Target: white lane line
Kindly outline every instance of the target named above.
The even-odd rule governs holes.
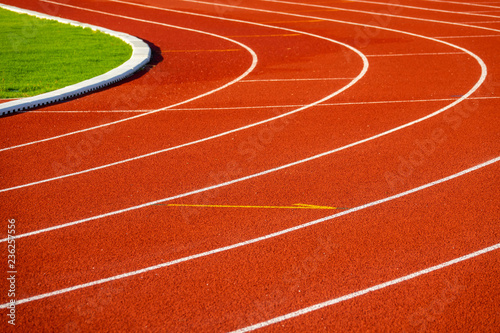
[[[482,3],[473,3],[461,2],[451,1],[433,0],[424,0],[422,1],[433,2],[437,2],[451,4],[456,4],[470,6],[482,7],[489,8],[493,8],[500,9],[500,7],[498,6],[489,5]]]
[[[483,68],[482,75],[486,76],[486,67],[480,58],[471,52],[453,44],[433,38],[398,30],[382,27],[336,20],[330,19],[322,19],[325,21],[329,21],[351,25],[368,27],[400,33],[421,38],[426,39],[447,45],[460,50],[474,57],[480,64]],[[164,152],[169,150],[162,150],[130,159],[125,160],[94,168],[85,170],[78,172],[48,179],[43,180],[1,190],[0,192],[7,191],[40,184],[51,181],[94,171],[127,162],[137,159],[151,156],[155,154]],[[260,26],[271,27],[265,24],[244,21],[211,16],[212,15],[189,13],[153,6],[131,3],[126,1],[114,0],[110,0],[113,2],[128,4],[134,6],[149,8],[166,11],[212,18],[231,21],[246,23]],[[319,19],[318,17],[287,13],[279,12],[229,5],[225,5],[217,4],[220,6],[250,10],[284,15],[288,16],[312,18],[313,19]],[[473,88],[468,95],[456,101],[457,104],[472,94],[477,88]],[[185,0],[190,2],[214,5],[210,3],[199,1],[193,1]],[[296,32],[296,30],[281,28],[284,30]],[[280,116],[278,117],[287,116],[289,113]],[[195,141],[189,144],[199,143]],[[179,148],[186,145],[184,145],[173,148]],[[47,2],[51,2],[53,1],[41,0]],[[447,22],[446,23],[454,25],[453,23]],[[454,105],[453,102],[450,107]]]
[[[46,114],[59,113],[113,113],[147,113],[153,111],[155,111],[151,109],[135,109],[131,110],[44,110],[22,111],[17,113],[37,113],[41,114],[48,113]],[[179,110],[183,110],[174,108],[172,109],[168,109],[172,111]]]
[[[306,314],[348,300],[395,285],[430,273],[470,259],[500,249],[500,243],[494,245],[449,261],[413,273],[396,279],[392,280],[361,290],[336,298],[301,309],[281,316],[276,317],[266,321],[243,328],[232,331],[231,333],[240,333],[249,332]]]
[[[443,41],[438,40],[430,37],[422,36],[408,32],[396,31],[407,35],[419,37],[447,45],[460,50],[469,54],[477,61],[481,68],[481,76],[474,86],[464,95],[450,104],[428,115],[413,121],[365,139],[301,160],[237,179],[223,183],[162,199],[95,216],[59,225],[44,229],[40,229],[32,232],[17,235],[14,238],[26,237],[67,227],[131,211],[144,208],[151,205],[168,201],[207,191],[264,175],[320,158],[379,138],[413,125],[433,117],[458,104],[467,98],[477,90],[485,80],[487,73],[487,68],[482,59],[470,51],[459,46]],[[219,6],[232,7],[254,11],[277,13],[272,11],[227,5],[221,5]],[[277,12],[278,14],[311,18],[310,16]],[[187,2],[193,2],[213,5],[213,3],[205,3],[200,1],[188,0],[181,0]],[[365,67],[359,77],[363,76],[367,69],[368,63],[366,62]],[[393,31],[393,29],[387,28],[379,28],[381,29]],[[347,24],[358,25],[360,24],[347,22]],[[325,20],[337,22],[337,20],[325,19]],[[287,114],[283,114],[275,119],[282,117]],[[115,2],[125,2],[123,1],[112,0]],[[146,6],[144,5],[132,4],[138,6]],[[8,239],[2,239],[1,243]],[[363,60],[367,59],[363,55]],[[159,6],[155,8],[161,9]],[[204,14],[196,14],[204,16]],[[60,176],[63,178],[68,176]],[[349,88],[346,85],[345,89]]]
[[[443,21],[439,20],[421,18],[408,16],[404,16],[386,13],[374,12],[358,10],[342,8],[343,7],[335,7],[323,5],[318,5],[302,3],[286,1],[282,0],[259,0],[265,2],[279,3],[293,5],[312,7],[316,8],[333,9],[340,11],[360,13],[372,15],[376,15],[388,17],[404,19],[409,20],[422,21],[436,23],[460,26],[484,30],[500,32],[500,30],[492,28],[472,25],[456,22]],[[458,13],[456,12],[450,12],[453,13]],[[356,2],[361,2],[360,0]]]
[[[480,58],[475,55],[474,55],[476,59],[481,64],[482,70],[482,75],[483,81],[486,74],[486,67],[484,63]],[[234,7],[240,9],[243,7],[236,6],[232,6],[224,5],[222,6],[230,7]],[[200,1],[189,1],[187,2],[192,2],[201,3]],[[467,52],[469,53],[468,50]],[[243,8],[245,8],[244,6]],[[484,64],[484,68],[483,66]]]
[[[46,114],[59,113],[77,113],[75,114],[82,113],[147,113],[153,111],[155,111],[151,109],[133,109],[129,110],[43,110],[23,111],[18,113],[37,113],[41,114],[48,113]],[[174,108],[172,109],[168,109],[172,111],[178,110],[182,110],[180,109]]]
[[[98,283],[92,281],[90,284],[86,284],[75,287],[64,289],[64,291],[59,291],[48,294],[43,294],[48,296],[41,297],[44,295],[36,296],[28,300],[34,300],[39,299],[66,292],[79,289],[93,285],[106,282],[112,281],[117,279],[117,277],[113,277],[107,279],[99,280]],[[475,59],[480,63],[482,70],[482,74],[481,78],[472,89],[468,93],[469,95],[479,87],[483,82],[486,75],[486,67],[480,58],[474,54],[464,49],[466,52],[472,54]],[[409,126],[414,123],[418,122],[431,117],[443,110],[441,109],[432,114],[411,123],[402,126],[402,128]],[[447,108],[457,104],[468,96],[464,96],[463,99],[456,100],[455,103],[450,104]],[[248,241],[238,246],[248,245],[256,241]],[[345,211],[345,213],[353,211],[363,209],[361,205],[358,209],[352,209],[349,211]],[[147,205],[163,202],[161,201],[157,201],[149,204],[141,205],[144,207],[149,206]],[[379,203],[387,201],[392,197],[382,199]],[[467,170],[453,176],[455,176],[460,175],[464,173],[471,172]],[[268,170],[260,174],[267,174],[273,171]],[[141,270],[141,272],[145,272],[151,270],[151,267],[144,270]],[[107,216],[114,215],[115,212],[106,214]],[[477,169],[483,166],[480,165],[471,169]],[[220,185],[213,186],[210,188],[216,188],[223,184],[218,184]],[[384,133],[392,132],[396,130],[396,128]],[[489,162],[493,163],[499,158],[489,161]],[[299,164],[296,162],[289,165],[288,166]],[[428,187],[433,185],[426,184],[424,187]],[[235,181],[224,183],[227,184],[234,183]],[[179,259],[178,262],[187,261],[185,260]],[[166,264],[162,264],[162,267],[169,266]],[[457,46],[453,46],[459,49],[463,48]],[[455,177],[451,176],[447,180],[454,178]],[[127,276],[120,275],[121,279],[122,278]],[[22,303],[28,302],[25,299],[24,302],[21,300]],[[265,239],[270,238],[268,234]],[[245,179],[249,179],[251,177],[245,177]],[[154,266],[156,269],[161,267]],[[444,42],[442,42],[450,45],[454,45]],[[231,248],[238,247],[236,246],[232,246]],[[220,250],[213,253],[221,252]],[[323,156],[325,154],[319,154]],[[319,158],[316,155],[315,158]],[[434,183],[440,183],[438,181]],[[307,160],[314,159],[311,158]],[[339,216],[341,214],[336,214]],[[230,248],[225,248],[226,250]],[[136,273],[137,275],[141,273]],[[278,168],[282,169],[283,167]],[[171,262],[170,266],[173,263]],[[237,181],[241,181],[241,179]],[[344,213],[340,213],[343,215]],[[429,38],[423,37],[429,39]],[[138,272],[140,271],[135,271]],[[127,275],[130,276],[132,275]],[[9,304],[5,305],[6,306]]]
[[[357,23],[322,17],[283,12],[247,7],[223,4],[218,3],[216,4],[204,1],[196,0],[180,0],[178,1],[195,3],[213,6],[225,7],[258,12],[278,14],[288,16],[299,17],[313,19],[320,19],[325,21],[371,28],[399,33],[436,42],[441,43],[466,53],[473,57],[478,61],[485,71],[481,74],[486,74],[486,67],[483,61],[476,55],[470,51],[457,45],[431,37],[421,35],[414,33],[394,29],[386,27]],[[362,12],[367,14],[393,16],[405,19],[429,22],[435,22],[457,26],[463,26],[463,24],[445,21],[438,21],[426,19],[386,14],[364,11],[355,11],[358,12]],[[327,8],[330,9],[335,9],[336,7],[317,5],[313,5],[295,2],[272,0],[260,0],[264,2],[269,2],[290,4],[302,6]],[[468,26],[472,28],[491,30],[500,32],[500,30],[476,26]],[[125,3],[125,1],[111,0],[112,1]],[[346,10],[342,8],[337,8],[340,10]],[[469,92],[467,97],[470,95]]]
[[[413,6],[403,5],[396,3],[390,3],[370,1],[358,0],[349,0],[349,2],[364,3],[374,4],[378,5],[389,6],[404,8],[414,9],[424,11],[440,12],[447,13],[462,15],[475,16],[485,17],[500,18],[500,16],[476,13],[466,12],[461,12],[445,10],[436,9],[432,8],[428,8]]]
[[[463,38],[483,38],[496,37],[500,37],[500,33],[499,35],[475,35],[457,36],[442,36],[434,37],[432,38],[439,39],[446,39]]]
[[[44,139],[4,148],[0,149],[0,152],[10,150],[35,144],[49,141],[65,137],[72,135],[89,131],[135,119],[179,106],[202,98],[224,89],[238,82],[244,78],[254,70],[258,61],[258,57],[252,49],[242,43],[227,37],[199,30],[176,26],[159,22],[141,19],[89,9],[65,4],[61,4],[54,2],[41,0],[41,1],[68,7],[116,17],[129,20],[156,25],[203,34],[225,40],[238,45],[248,51],[252,58],[252,62],[249,68],[241,75],[235,79],[217,88],[194,97],[184,101],[146,113],[130,117],[96,126],[56,136]]]
[[[16,300],[16,304],[21,304],[50,297],[101,284],[126,278],[184,262],[208,256],[233,249],[270,239],[305,228],[368,208],[406,196],[448,181],[475,171],[499,161],[500,157],[498,157],[452,175],[398,194],[375,201],[332,215],[273,233],[231,245],[219,248],[201,253],[181,258],[171,261],[122,274],[62,289],[47,293],[34,296],[19,300]],[[0,308],[6,308],[10,303],[0,304]]]
[[[327,103],[321,103],[313,107],[330,106],[338,106],[359,105],[382,104],[405,103],[420,103],[446,101],[453,101],[457,98],[442,98],[438,99],[426,99],[404,100],[378,101],[349,102]],[[170,111],[206,111],[233,110],[256,109],[292,108],[302,107],[305,105],[263,105],[263,106],[217,107],[184,108],[180,108],[170,109]],[[97,112],[106,113],[110,112],[127,113],[131,113],[135,112],[140,113],[151,111],[149,110],[116,110],[86,111],[75,111],[67,110],[65,111],[32,111],[30,112],[49,113],[80,113]],[[468,100],[479,100],[500,99],[500,96],[485,96],[481,97],[469,97]]]
[[[384,54],[368,55],[365,56],[370,57],[390,57],[409,56],[426,56],[445,55],[466,55],[466,53],[460,52],[441,52],[437,53],[414,53],[394,54]]]
[[[283,114],[241,127],[221,133],[183,144],[127,159],[96,167],[60,176],[37,181],[8,188],[1,189],[0,192],[4,192],[41,184],[99,170],[110,167],[148,157],[189,146],[221,137],[240,131],[254,127],[294,114],[312,107],[332,98],[348,89],[359,81],[367,72],[369,64],[367,58],[360,51],[349,45],[321,36],[288,28],[276,27],[264,24],[224,18],[206,15],[189,13],[172,10],[163,9],[163,10],[176,12],[191,15],[214,18],[220,20],[232,21],[282,30],[298,33],[320,39],[346,47],[356,53],[363,60],[363,67],[360,73],[347,84],[343,87],[323,98],[314,102]],[[168,107],[170,109],[186,102],[184,102]],[[166,108],[153,111],[157,112],[168,109]],[[41,0],[45,2],[56,3],[52,1]],[[125,118],[125,120],[134,118],[139,116],[134,116],[135,117]],[[112,1],[115,2],[123,2],[121,1]],[[256,67],[252,66],[251,70]],[[113,123],[105,124],[106,126]],[[69,6],[75,8],[75,6]]]
[[[433,113],[406,124],[397,127],[376,135],[317,155],[271,169],[266,170],[261,172],[208,187],[157,200],[135,206],[83,219],[51,227],[17,235],[10,238],[14,239],[27,237],[68,227],[124,213],[139,209],[145,208],[149,206],[170,201],[219,188],[265,175],[317,159],[321,158],[346,149],[368,142],[410,126],[432,117],[445,111],[458,103],[458,99],[455,102],[438,110]],[[484,80],[482,76],[476,85],[480,85]],[[8,238],[0,239],[0,243],[8,240]],[[487,71],[484,66],[483,71]],[[475,90],[473,86],[471,91]]]
[[[294,78],[292,79],[255,79],[243,80],[240,82],[283,82],[308,81],[326,81],[347,80],[351,80],[355,78]]]
[[[497,21],[493,20],[491,21],[482,21],[468,22],[464,22],[462,23],[471,24],[481,24],[496,23],[500,23],[500,21]]]

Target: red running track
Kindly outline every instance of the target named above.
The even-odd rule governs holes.
[[[126,82],[75,100],[0,119],[3,135],[1,141],[2,260],[8,277],[8,225],[15,225],[15,296],[9,296],[10,282],[4,279],[1,296],[2,330],[77,332],[97,331],[208,332],[235,331],[324,332],[339,331],[496,331],[500,326],[499,248],[500,238],[498,186],[500,69],[497,65],[500,33],[500,4],[424,0],[378,1],[218,1],[156,0],[128,1],[25,0],[21,5],[12,0],[4,3],[122,31],[142,38],[153,47],[154,62]],[[15,326],[9,324],[9,300],[15,299]]]

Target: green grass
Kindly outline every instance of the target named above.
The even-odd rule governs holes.
[[[60,23],[55,21],[36,18],[28,15],[15,13],[4,9],[0,9],[0,99],[27,97],[58,89],[102,74],[120,65],[129,59],[132,53],[132,48],[121,40],[100,32],[95,32],[88,28],[82,28]]]

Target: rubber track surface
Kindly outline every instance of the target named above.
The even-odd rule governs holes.
[[[1,259],[8,278],[8,222],[15,219],[15,326],[8,323],[9,281],[1,282],[1,329],[28,332],[84,332],[95,331],[196,332],[262,331],[291,332],[397,331],[409,332],[496,331],[500,328],[500,251],[499,195],[500,115],[500,3],[483,0],[473,4],[431,0],[367,1],[187,1],[183,0],[75,1],[3,0],[8,4],[125,32],[145,40],[153,48],[153,61],[127,81],[78,99],[0,119],[0,145]],[[324,302],[339,299],[326,307]]]

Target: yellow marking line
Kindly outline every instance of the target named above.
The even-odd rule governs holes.
[[[189,207],[212,208],[242,208],[265,209],[319,209],[323,210],[344,209],[350,209],[343,207],[337,207],[323,206],[303,204],[295,204],[291,206],[256,206],[234,205],[209,205],[187,204],[154,204],[157,205],[163,205],[171,207]]]
[[[160,52],[163,53],[169,53],[184,52],[188,53],[205,52],[228,52],[241,51],[241,49],[219,49],[207,50],[201,49],[199,50],[165,50]]]
[[[228,36],[224,36],[229,38],[246,37],[286,37],[297,36],[301,36],[301,34],[271,34],[267,35],[242,35]]]

